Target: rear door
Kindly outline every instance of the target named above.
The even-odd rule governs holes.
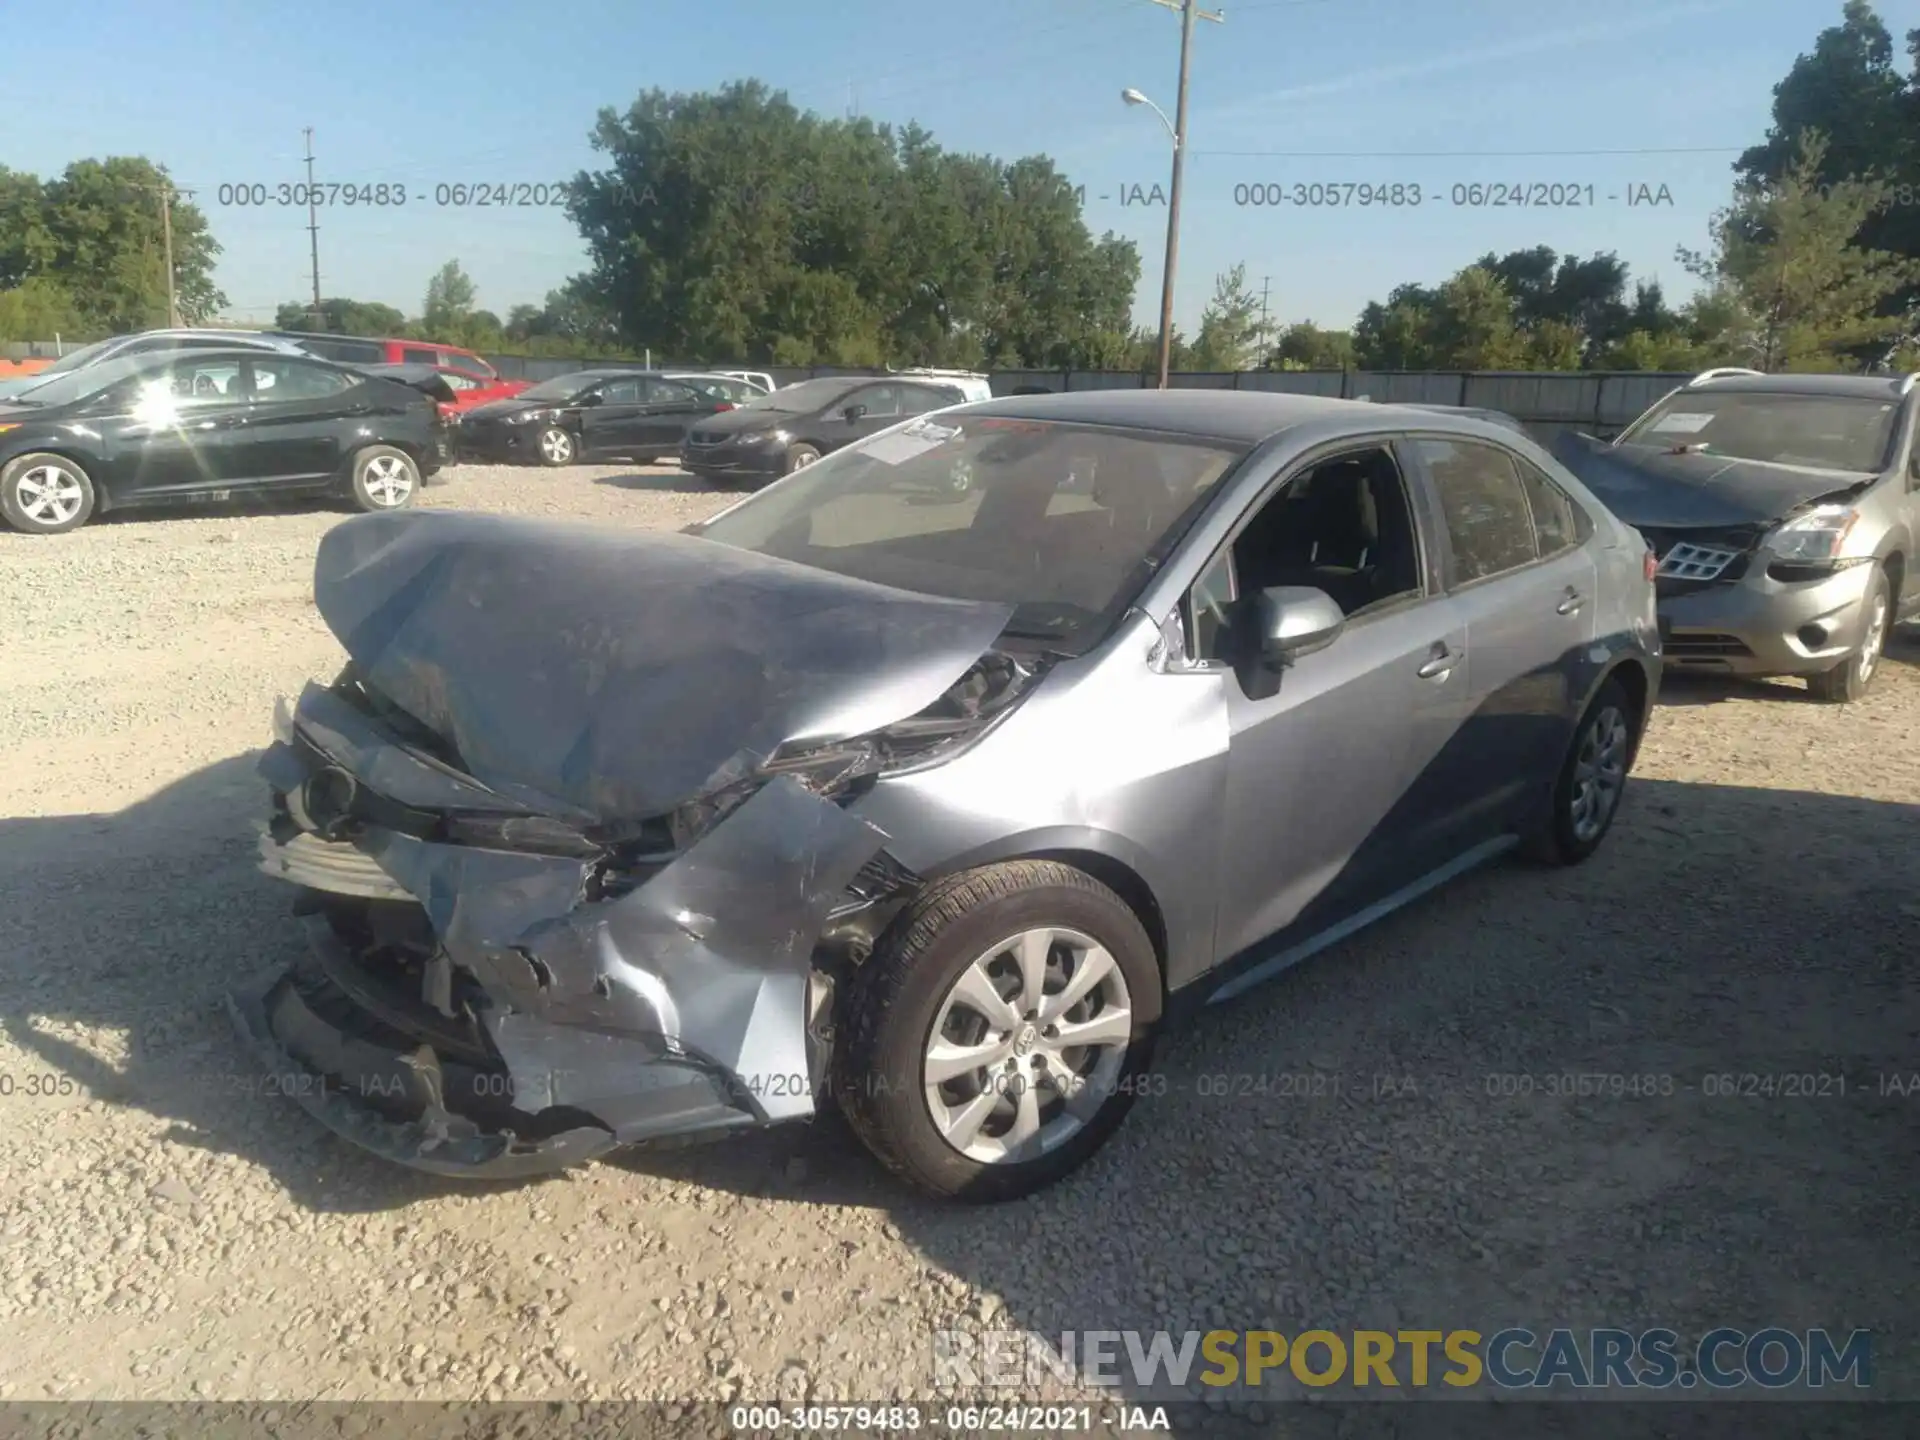
[[[1592,525],[1569,497],[1525,458],[1489,442],[1452,436],[1424,436],[1407,447],[1442,516],[1447,588],[1466,626],[1464,677],[1467,710],[1459,732],[1425,779],[1430,802],[1422,808],[1433,826],[1419,841],[1429,855],[1451,855],[1511,828],[1553,781],[1577,720],[1578,684],[1595,631],[1596,567],[1585,545]]]
[[[731,404],[681,381],[649,376],[642,383],[643,411],[636,444],[643,450],[650,452],[677,452],[686,432],[694,422],[719,412],[723,404]]]
[[[338,472],[344,464],[356,413],[363,409],[367,384],[331,367],[294,357],[264,355],[247,362],[251,378],[251,404],[240,454],[251,477],[269,485],[321,482]]]

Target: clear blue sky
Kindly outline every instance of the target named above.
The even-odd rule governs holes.
[[[481,305],[502,314],[583,268],[584,250],[562,212],[436,209],[437,183],[560,180],[596,163],[587,136],[600,106],[623,108],[643,87],[695,90],[757,76],[811,109],[926,125],[947,148],[1003,157],[1046,151],[1087,191],[1089,226],[1136,239],[1143,259],[1136,318],[1156,317],[1166,215],[1151,189],[1166,184],[1170,148],[1159,120],[1118,98],[1131,85],[1173,111],[1179,18],[1149,0],[680,0],[574,0],[555,6],[484,0],[169,0],[0,0],[12,99],[0,111],[0,162],[47,175],[78,157],[144,153],[196,190],[225,249],[217,276],[237,316],[261,317],[310,291],[305,210],[222,208],[219,184],[301,180],[302,126],[313,126],[320,180],[405,183],[418,196],[404,211],[323,211],[320,238],[323,291],[417,310],[431,270],[455,257],[476,281]],[[1709,214],[1728,198],[1731,159],[1765,133],[1773,85],[1841,10],[1839,0],[1247,0],[1196,31],[1177,316],[1191,328],[1219,271],[1244,260],[1256,290],[1268,280],[1274,318],[1341,325],[1401,280],[1436,281],[1483,253],[1544,243],[1564,252],[1612,249],[1677,299],[1690,289],[1672,251],[1702,244]],[[1418,183],[1427,197],[1421,208],[1268,208],[1234,203],[1237,185]],[[1447,204],[1456,183],[1592,186],[1592,209],[1478,209]],[[1877,9],[1896,37],[1920,22],[1920,0],[1882,0]],[[1668,189],[1672,203],[1628,206],[1627,188]],[[1636,149],[1693,153],[1523,154]]]

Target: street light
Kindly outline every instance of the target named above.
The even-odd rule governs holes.
[[[1153,111],[1163,122],[1175,146],[1179,145],[1179,137],[1172,122],[1161,108],[1141,91],[1135,88],[1126,88],[1121,93],[1122,101],[1131,106],[1144,105]]]

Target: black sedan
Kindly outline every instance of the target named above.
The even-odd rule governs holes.
[[[584,459],[618,457],[643,462],[676,455],[689,426],[732,408],[727,396],[646,370],[583,370],[545,381],[512,397],[476,407],[464,416],[456,432],[459,454],[477,459],[558,466]]]
[[[964,397],[955,387],[893,379],[855,376],[814,379],[783,388],[692,427],[680,452],[680,465],[688,472],[713,482],[744,480],[763,482],[806,466],[819,457],[911,417],[961,403]]]
[[[439,467],[442,425],[431,392],[400,377],[366,373],[313,358],[235,347],[180,350],[115,358],[34,387],[30,394],[0,402],[0,513],[13,528],[33,535],[67,532],[107,509],[185,501],[213,501],[244,493],[303,495],[338,493],[364,511],[398,510],[412,504],[424,480]]]

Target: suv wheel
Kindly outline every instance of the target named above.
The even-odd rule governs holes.
[[[1616,817],[1623,797],[1634,744],[1635,708],[1618,680],[1608,679],[1583,715],[1555,783],[1548,822],[1529,848],[1535,858],[1554,865],[1572,865],[1584,861],[1597,851]]]
[[[78,463],[64,456],[45,453],[31,453],[15,459],[0,470],[0,511],[11,526],[27,534],[58,534],[84,525],[95,509],[96,497],[90,478]]]
[[[1134,912],[1116,894],[1081,871],[1047,860],[992,865],[936,883],[897,918],[848,986],[834,1063],[835,1092],[852,1128],[891,1170],[924,1190],[972,1201],[1010,1200],[1049,1185],[1085,1162],[1120,1125],[1150,1064],[1161,982],[1152,944]]]
[[[1809,691],[1818,699],[1830,703],[1847,703],[1863,698],[1877,675],[1891,621],[1892,607],[1891,587],[1884,569],[1876,565],[1866,602],[1866,628],[1859,648],[1831,670],[1808,678]]]

